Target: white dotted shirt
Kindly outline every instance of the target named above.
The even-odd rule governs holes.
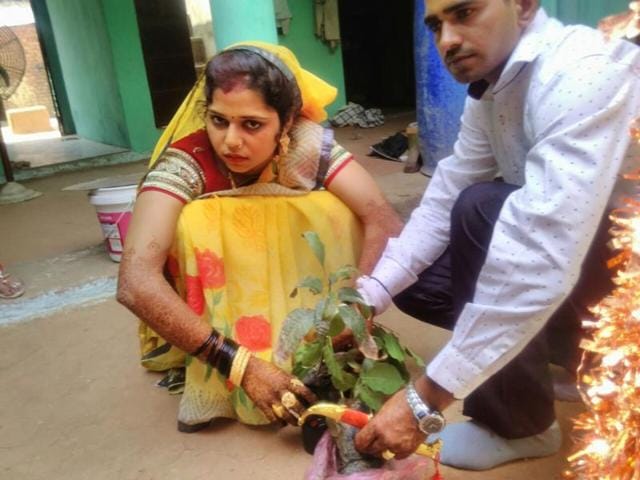
[[[468,97],[453,155],[441,160],[422,200],[399,237],[391,239],[373,274],[393,296],[415,282],[418,275],[442,254],[449,241],[450,211],[461,190],[473,183],[492,180],[499,171],[508,183],[523,186],[508,197],[496,223],[485,263],[481,270],[473,300],[465,305],[449,342],[428,365],[427,374],[457,398],[465,397],[518,354],[539,331],[576,284],[583,261],[621,172],[628,168],[630,142],[629,125],[640,113],[640,48],[626,41],[605,42],[598,31],[582,26],[564,26],[540,9],[518,44],[496,84],[490,86],[480,99]]]

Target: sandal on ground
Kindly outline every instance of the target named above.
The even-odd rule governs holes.
[[[212,420],[207,421],[195,424],[187,424],[183,422],[178,420],[177,424],[177,428],[179,432],[184,433],[195,433],[200,431],[208,427],[212,424]]]
[[[23,283],[19,280],[11,278],[9,274],[4,271],[0,265],[0,299],[11,299],[16,298],[20,296],[25,292],[25,288]]]

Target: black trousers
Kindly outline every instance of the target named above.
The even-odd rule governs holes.
[[[539,433],[547,429],[555,419],[553,390],[548,363],[554,363],[575,371],[580,359],[579,342],[582,337],[581,320],[590,315],[586,307],[598,301],[612,289],[611,276],[605,264],[611,254],[606,247],[609,220],[602,220],[584,263],[578,284],[536,337],[509,363],[486,381],[465,399],[463,413],[484,424],[504,438],[520,438]],[[461,193],[451,212],[450,244],[441,257],[420,275],[418,281],[394,298],[394,303],[404,312],[422,321],[451,330],[455,327],[457,319],[465,304],[473,299],[479,273],[485,261],[494,226],[506,197],[520,187],[495,181],[475,184]]]

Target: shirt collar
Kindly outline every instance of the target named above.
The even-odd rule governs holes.
[[[557,31],[563,25],[555,19],[550,19],[542,7],[538,9],[533,20],[524,31],[522,35],[505,66],[499,78],[492,89],[493,93],[497,93],[512,81],[522,70],[525,65],[532,62],[543,52],[547,50],[549,43],[554,43],[552,39]],[[468,88],[468,95],[475,99],[480,99],[486,92],[490,85],[486,80],[480,80],[470,84]]]

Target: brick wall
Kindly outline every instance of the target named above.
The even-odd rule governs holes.
[[[19,39],[24,50],[26,61],[26,68],[25,73],[19,86],[9,98],[3,101],[6,109],[26,107],[37,105],[44,105],[47,109],[50,116],[55,116],[55,113],[46,70],[42,56],[34,23],[26,25],[19,25],[10,27]]]

